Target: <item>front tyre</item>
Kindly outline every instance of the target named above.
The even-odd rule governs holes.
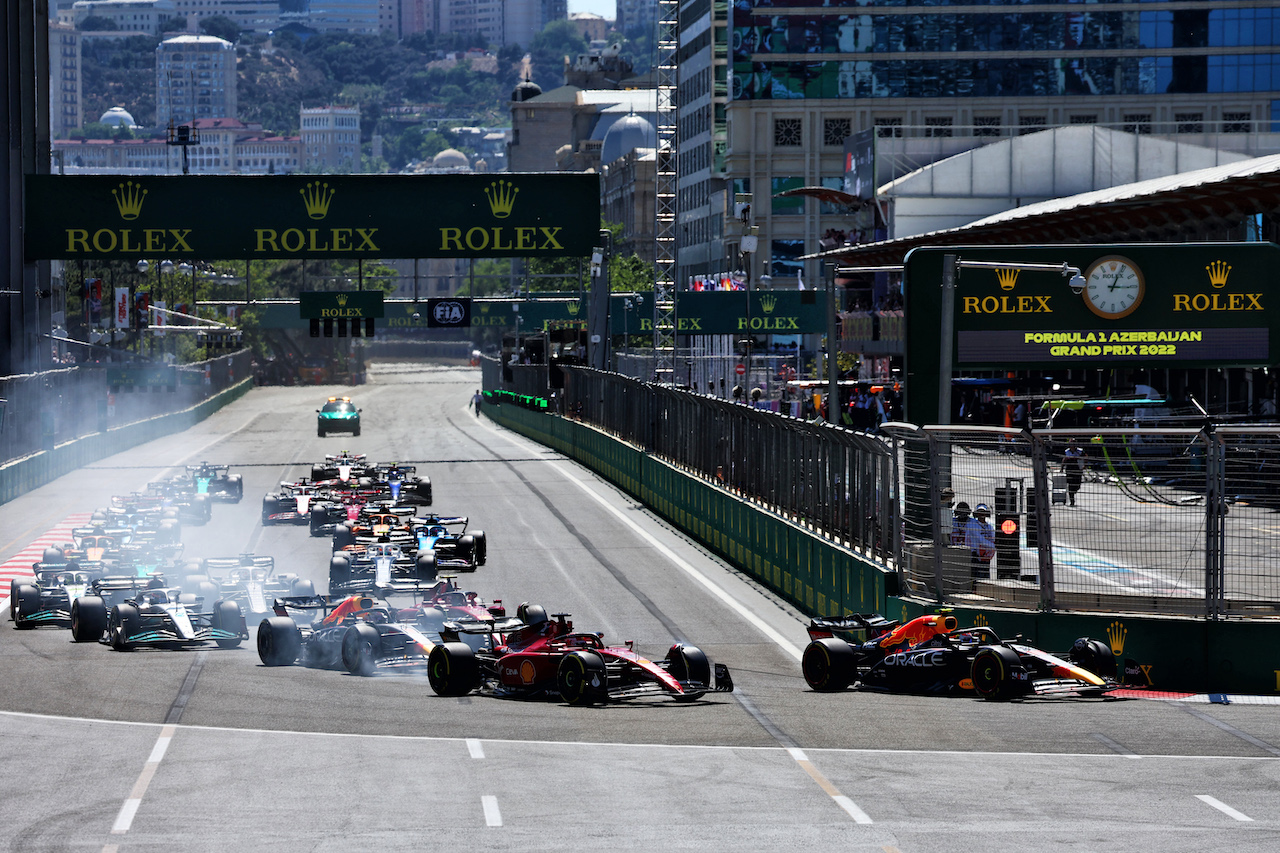
[[[372,676],[377,668],[378,653],[381,646],[381,636],[373,625],[363,622],[359,622],[348,627],[343,636],[342,645],[342,660],[347,671],[353,675]]]
[[[1003,646],[988,646],[980,649],[976,655],[972,665],[971,676],[975,690],[982,698],[992,700],[1008,699],[1016,693],[1014,675],[1021,665],[1017,653]]]
[[[568,704],[578,706],[587,706],[599,702],[607,702],[607,676],[604,661],[599,655],[591,651],[579,650],[567,654],[561,661],[557,671],[557,687],[562,699]]]
[[[678,701],[692,701],[702,696],[705,691],[711,687],[711,666],[706,654],[696,647],[677,643],[667,652],[668,673],[683,685],[684,692],[673,696]]]
[[[856,664],[854,650],[848,643],[838,638],[831,637],[813,641],[806,648],[802,657],[802,672],[809,687],[818,692],[836,692],[846,689],[856,678]]]
[[[40,590],[36,585],[32,584],[11,582],[11,596],[10,601],[11,615],[15,628],[22,629],[28,629],[35,625],[26,619],[40,610]]]
[[[141,623],[140,613],[135,606],[127,603],[123,603],[116,606],[110,611],[108,629],[112,648],[118,651],[131,651],[133,647],[129,639],[139,632]]]
[[[243,621],[243,615],[240,607],[235,601],[221,600],[216,602],[212,619],[212,627],[219,630],[238,635],[233,638],[215,638],[216,644],[221,648],[227,649],[239,647],[242,641],[240,634]]]

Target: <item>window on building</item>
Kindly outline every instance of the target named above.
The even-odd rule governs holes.
[[[801,196],[779,198],[778,194],[788,190],[799,189],[805,185],[802,177],[782,177],[771,179],[771,214],[776,215],[803,215],[805,211],[805,197]]]
[[[1138,114],[1125,114],[1123,118],[1123,126],[1122,128],[1125,132],[1139,134],[1147,134],[1151,133],[1151,126],[1152,116],[1148,113]]]
[[[1046,126],[1046,118],[1043,116],[1024,116],[1019,117],[1019,122],[1020,134],[1025,134],[1037,132]]]
[[[1203,113],[1196,113],[1175,113],[1176,133],[1203,133]]]
[[[798,118],[779,118],[774,120],[774,145],[778,147],[798,147],[802,145],[802,120]]]
[[[1096,124],[1098,119],[1096,114],[1078,114],[1069,116],[1069,124],[1076,125],[1089,125]]]
[[[881,117],[874,120],[877,136],[882,138],[889,137],[902,137],[903,133],[902,126],[903,120],[899,117]]]
[[[1227,133],[1247,133],[1251,131],[1252,127],[1252,116],[1250,112],[1224,112],[1222,115],[1222,132]]]
[[[846,138],[852,135],[852,123],[850,118],[828,118],[824,120],[823,144],[827,146],[842,146]]]
[[[952,136],[952,129],[953,119],[950,117],[926,117],[925,122],[925,137],[948,137]]]
[[[975,116],[973,120],[974,124],[974,136],[981,137],[997,137],[1001,135],[1001,118],[998,116]]]

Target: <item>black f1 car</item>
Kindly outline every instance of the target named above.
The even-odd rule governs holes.
[[[153,579],[139,592],[133,578],[103,578],[93,583],[90,590],[97,595],[85,595],[75,600],[72,607],[72,631],[75,642],[101,641],[120,651],[126,651],[140,645],[169,647],[199,645],[211,640],[223,648],[233,648],[249,638],[241,608],[233,601],[215,600],[184,592],[179,588],[166,588],[160,579]],[[109,605],[109,600],[118,600],[126,588],[132,595]]]
[[[15,628],[26,629],[47,624],[64,625],[70,622],[72,601],[85,594],[95,573],[81,568],[81,564],[74,562],[59,564],[41,562],[35,566],[33,579],[25,581],[16,579],[11,580],[10,597],[10,616]],[[86,564],[94,567],[100,564]]]
[[[1102,695],[1122,685],[1115,681],[1116,663],[1109,647],[1101,641],[1081,637],[1065,655],[1051,654],[1021,642],[1019,638],[1004,641],[988,627],[959,628],[951,615],[925,615],[903,624],[886,620],[876,613],[830,619],[814,618],[808,629],[811,639],[802,657],[802,672],[811,689],[821,692],[839,691],[856,684],[860,689],[889,692],[944,695],[975,695],[989,699],[1008,699],[1022,696],[1053,694]],[[855,634],[868,638],[858,642],[849,642]]]

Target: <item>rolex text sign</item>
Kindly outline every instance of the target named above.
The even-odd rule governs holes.
[[[133,259],[160,255],[193,260],[281,258],[400,258],[541,256],[590,256],[600,228],[598,175],[592,174],[537,174],[499,173],[472,175],[384,176],[340,175],[282,176],[26,176],[25,259]]]

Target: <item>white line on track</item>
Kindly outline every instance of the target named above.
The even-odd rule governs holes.
[[[128,797],[124,801],[111,830],[113,835],[123,834],[128,832],[142,801],[175,732],[177,727],[173,725],[165,725]],[[108,853],[105,847],[103,853]]]
[[[490,827],[499,827],[503,825],[501,816],[496,797],[489,795],[483,795],[481,799],[485,817],[486,825]]]
[[[808,758],[805,752],[801,749],[792,747],[786,750],[800,766],[832,799],[837,804],[859,824],[873,824],[872,819],[847,796],[842,794],[836,786],[825,777]]]
[[[485,755],[482,744],[479,739],[469,738],[465,741],[469,754],[472,759],[484,759]]]
[[[1229,816],[1238,821],[1245,822],[1253,822],[1252,818],[1229,806],[1209,795],[1196,795],[1197,799]]]

